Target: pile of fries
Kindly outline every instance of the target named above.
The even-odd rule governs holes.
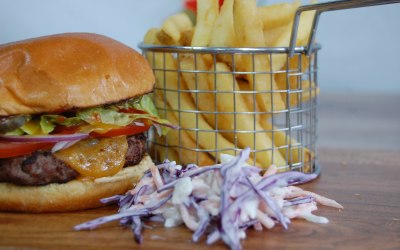
[[[288,170],[296,164],[302,167],[304,172],[309,171],[314,158],[313,152],[290,135],[289,129],[278,128],[275,121],[314,98],[318,93],[318,89],[314,82],[301,76],[307,75],[313,58],[298,54],[291,58],[285,53],[240,52],[236,53],[214,50],[173,52],[145,50],[145,55],[153,67],[157,81],[153,97],[161,115],[181,128],[170,131],[166,137],[155,138],[154,149],[156,159],[168,158],[184,164],[194,162],[200,165],[208,165],[218,162],[220,153],[236,155],[239,149],[250,146],[253,152],[249,163],[266,168],[272,164],[283,170]],[[285,3],[267,6],[257,6],[256,0],[225,0],[220,7],[217,0],[198,0],[195,24],[186,13],[180,13],[167,18],[160,28],[151,28],[145,35],[144,44],[173,46],[246,48],[265,47],[287,47],[289,44],[294,14],[301,2]],[[313,10],[302,14],[296,44],[301,47],[307,43],[314,14]]]

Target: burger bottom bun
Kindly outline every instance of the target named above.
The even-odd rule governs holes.
[[[79,210],[104,206],[100,201],[101,198],[109,197],[118,194],[123,194],[127,191],[133,188],[134,184],[137,183],[143,174],[153,163],[149,156],[145,155],[141,162],[134,166],[124,168],[116,175],[109,177],[104,177],[92,180],[86,179],[79,179],[70,181],[66,183],[60,184],[55,183],[42,186],[20,186],[9,183],[0,183],[0,210],[7,211],[32,212],[58,212]]]

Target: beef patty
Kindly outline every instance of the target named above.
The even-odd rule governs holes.
[[[4,159],[0,159],[0,182],[8,182],[20,185],[45,185],[51,183],[64,183],[74,179],[80,174],[60,160],[54,157],[50,151],[37,151],[27,155]],[[145,142],[146,144],[146,138],[143,133],[142,134],[134,135],[127,138],[128,144],[128,148],[124,167],[138,164],[144,156],[146,151]]]

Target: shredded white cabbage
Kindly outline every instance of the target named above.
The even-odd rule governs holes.
[[[90,229],[107,222],[120,219],[122,224],[131,224],[136,240],[140,243],[142,239],[141,233],[142,223],[149,218],[162,216],[165,227],[172,227],[184,224],[193,232],[192,241],[197,242],[202,236],[207,235],[206,243],[210,244],[221,239],[233,249],[240,249],[240,240],[246,237],[246,228],[253,228],[260,231],[264,227],[270,229],[277,225],[287,228],[292,218],[301,218],[314,223],[327,223],[328,219],[311,213],[317,209],[317,203],[341,209],[344,208],[335,201],[292,185],[304,183],[317,177],[297,172],[276,173],[276,168],[273,167],[261,176],[258,169],[245,163],[249,156],[249,149],[245,149],[236,157],[226,155],[222,156],[222,164],[200,168],[195,166],[185,169],[173,162],[166,162],[158,166],[151,167],[134,189],[130,191],[127,195],[115,198],[112,197],[106,200],[119,200],[120,209],[118,214],[107,216],[76,226],[75,229]]]

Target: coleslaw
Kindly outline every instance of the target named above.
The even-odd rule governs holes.
[[[277,173],[276,167],[272,166],[261,176],[261,168],[250,166],[246,163],[250,154],[250,149],[246,148],[237,156],[223,155],[221,164],[204,167],[199,167],[193,164],[188,165],[184,168],[173,161],[166,160],[163,164],[151,167],[143,176],[134,189],[124,194],[102,199],[103,203],[118,202],[120,210],[115,214],[95,219],[75,226],[75,230],[93,229],[107,222],[119,220],[122,225],[131,226],[136,242],[141,243],[143,239],[142,232],[146,221],[162,221],[165,227],[172,227],[184,224],[193,232],[192,241],[197,243],[202,237],[206,237],[206,244],[212,244],[221,239],[232,249],[241,249],[240,241],[246,237],[246,231],[249,227],[261,231],[264,227],[270,229],[279,224],[286,229],[293,218],[301,218],[314,223],[328,223],[328,218],[315,215],[311,212],[317,210],[317,204],[343,209],[341,205],[335,201],[314,193],[302,189],[294,185],[307,182],[316,178],[316,174],[306,174],[299,172],[291,172]]]

